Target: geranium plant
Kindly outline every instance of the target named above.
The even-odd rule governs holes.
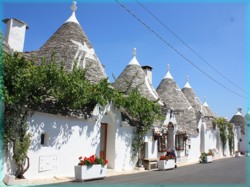
[[[167,155],[169,156],[160,156],[160,160],[164,160],[175,159],[175,156],[171,155]]]
[[[91,166],[95,164],[100,164],[104,166],[105,165],[109,162],[108,161],[102,157],[98,157],[98,156],[93,155],[89,157],[84,157],[84,159],[81,155],[79,158],[79,162],[78,165],[85,166],[83,165],[90,166]]]

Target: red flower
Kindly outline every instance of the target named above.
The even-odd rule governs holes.
[[[80,155],[79,160],[80,160],[78,164],[79,165],[85,165],[90,166],[94,164],[98,164],[105,165],[109,162],[108,161],[104,159],[100,156],[100,157],[93,155],[89,157],[84,157],[84,158],[83,160],[81,156]]]
[[[102,158],[104,158],[104,153],[101,153],[100,156]]]

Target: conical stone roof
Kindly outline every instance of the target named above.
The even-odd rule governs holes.
[[[241,111],[240,107],[237,112],[231,119],[229,122],[232,123],[237,127],[237,126],[240,127],[241,127],[241,133],[244,134],[245,134],[245,129],[246,121],[241,112]]]
[[[107,77],[103,67],[100,62],[86,35],[75,17],[75,14],[76,6],[75,9],[72,9],[72,15],[47,41],[39,50],[31,53],[27,53],[25,57],[31,57],[32,55],[38,58],[38,59],[45,58],[47,62],[50,61],[52,54],[55,60],[59,65],[62,61],[65,65],[65,69],[69,71],[73,70],[74,63],[76,63],[77,67],[82,68],[86,68],[86,78],[93,83],[99,82],[102,79]]]
[[[182,87],[182,91],[185,96],[189,102],[195,110],[197,112],[202,112],[202,105],[198,97],[197,97],[189,83],[188,84],[188,80],[183,88]],[[190,86],[185,86],[188,85]]]
[[[186,83],[182,89],[182,91],[185,96],[189,102],[195,110],[197,122],[202,118],[202,116],[204,117],[203,121],[206,123],[206,127],[211,129],[212,127],[213,129],[213,120],[215,117],[215,115],[209,107],[206,102],[203,105],[200,100],[196,95],[189,83],[187,77],[187,79]]]
[[[240,125],[245,124],[245,120],[243,116],[240,111],[236,111],[238,112],[231,118],[230,123],[232,123],[237,126],[242,126]]]
[[[207,103],[206,101],[206,97],[205,100],[203,104],[203,106],[205,109],[205,116],[214,117],[214,119],[216,115],[215,114],[210,108]]]
[[[169,108],[173,109],[173,110],[175,114],[176,120],[178,124],[179,131],[185,131],[190,133],[191,134],[196,134],[197,132],[196,130],[197,126],[195,112],[194,110],[176,83],[173,79],[168,69],[166,76],[162,79],[162,80],[156,90],[162,100],[166,105]]]
[[[159,97],[157,93],[150,82],[148,78],[144,72],[136,58],[135,49],[134,50],[133,55],[134,55],[132,59],[122,72],[118,77],[113,84],[114,88],[120,91],[121,92],[128,93],[132,90],[136,88],[138,88],[139,91],[142,96],[152,101],[154,101],[159,100]],[[163,104],[160,100],[158,104]]]

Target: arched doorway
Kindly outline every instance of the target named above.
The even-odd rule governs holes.
[[[168,124],[168,128],[167,143],[167,150],[172,149],[174,149],[174,126],[171,122]]]
[[[107,111],[109,112],[106,112],[101,121],[100,136],[100,154],[103,154],[104,156],[108,161],[108,168],[115,168],[115,126],[113,114],[111,111]]]

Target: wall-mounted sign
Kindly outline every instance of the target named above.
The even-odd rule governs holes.
[[[52,170],[56,169],[57,161],[57,157],[55,156],[40,156],[39,159],[39,171],[43,171]]]

